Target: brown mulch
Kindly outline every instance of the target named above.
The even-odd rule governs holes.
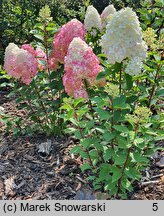
[[[5,125],[0,120],[0,199],[5,200],[17,199],[24,200],[33,200],[52,199],[56,200],[71,199],[93,199],[98,196],[92,194],[91,184],[86,181],[87,174],[83,174],[80,169],[81,163],[80,158],[70,155],[69,151],[73,146],[77,144],[75,140],[67,137],[51,137],[51,150],[49,155],[43,155],[38,152],[39,146],[42,143],[47,142],[47,138],[42,133],[31,137],[25,136],[21,136],[16,139],[13,138],[12,133],[8,134],[5,133]],[[147,168],[143,174],[143,178],[141,182],[136,184],[133,192],[129,195],[129,199],[142,200],[164,200],[164,170],[163,163],[164,153],[159,151],[152,156],[151,166]],[[0,106],[4,113],[12,115],[22,116],[25,114],[23,110],[18,110],[16,106],[15,99],[6,97],[7,93],[6,91],[0,91]],[[160,142],[159,145],[164,147],[164,142]],[[103,199],[108,198],[104,196]],[[84,196],[81,198],[78,196]]]

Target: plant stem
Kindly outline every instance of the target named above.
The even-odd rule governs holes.
[[[58,114],[58,126],[61,130],[61,133],[63,129],[62,126],[62,119],[60,117],[62,113],[61,109],[60,109],[62,101],[62,92],[59,88],[59,99]],[[59,72],[59,82],[62,81],[62,67]]]
[[[93,120],[95,120],[94,113],[94,111],[91,100],[90,99],[89,93],[86,80],[84,78],[84,84],[86,91],[88,95],[88,102],[89,108],[91,112]],[[103,157],[102,152],[98,150],[100,149],[96,148],[100,158],[101,158],[102,162],[106,163],[105,162],[105,161]],[[96,133],[96,134],[98,138],[97,130]]]
[[[41,108],[42,106],[42,109],[45,114],[47,123],[48,123],[48,125],[51,123],[48,117],[48,112],[47,114],[46,107],[45,108],[44,104],[42,100],[42,98],[39,91],[37,86],[35,82],[35,81],[34,79],[34,84],[35,88],[38,98],[38,103],[39,101]]]
[[[113,97],[111,100],[111,103],[112,114],[111,127],[111,132],[113,132],[114,128],[113,130],[114,122],[114,116],[113,118],[114,112],[113,101]],[[111,141],[112,149],[114,150],[113,138]]]
[[[120,68],[119,77],[119,93],[121,96],[122,84],[121,86],[122,82],[121,84],[122,76],[122,70]]]
[[[155,77],[153,87],[152,85],[152,89],[150,95],[148,106],[150,108],[151,107],[151,103],[155,90],[157,80],[158,74],[160,70],[161,65],[158,65]]]
[[[121,176],[118,182],[118,190],[116,196],[118,198],[121,185],[121,182],[124,175],[124,172],[126,168],[129,158],[131,150],[132,150],[132,145],[128,150],[126,158],[122,169]],[[139,119],[134,130],[135,134],[134,139],[136,138],[138,129],[139,127],[140,119]]]
[[[118,182],[118,188],[116,196],[116,198],[118,198],[121,185],[122,179],[124,175],[124,172],[126,168],[129,158],[131,150],[131,146],[128,150],[125,162],[122,169],[121,176]]]
[[[44,131],[44,127],[42,126],[42,122],[40,118],[38,118],[40,117],[35,115],[35,116],[37,120],[38,125],[39,124],[43,131]],[[32,105],[32,101],[28,99],[27,98],[28,104],[28,105],[33,113],[35,113],[35,111],[32,106],[31,103]]]
[[[51,87],[50,89],[51,93],[51,97],[52,101],[54,100],[53,95],[52,82],[50,70],[48,62],[49,62],[49,58],[48,47],[48,39],[47,41],[48,37],[48,34],[46,29],[47,25],[46,20],[44,23],[44,43],[46,54],[47,67],[48,75]]]
[[[74,114],[75,118],[78,123],[78,129],[80,133],[82,139],[83,138],[84,139],[85,138],[82,132],[82,130],[79,124],[78,116],[75,109],[74,110]],[[89,161],[91,167],[94,168],[91,158],[89,154],[89,150],[87,149],[84,151],[87,153]]]
[[[95,119],[94,116],[94,112],[91,100],[90,101],[90,97],[87,85],[87,82],[84,78],[84,82],[83,80],[85,88],[88,95],[88,102],[89,108],[91,112],[93,120]]]

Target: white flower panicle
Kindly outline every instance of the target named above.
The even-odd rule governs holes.
[[[89,6],[88,6],[85,17],[84,22],[84,26],[86,31],[90,31],[92,35],[96,36],[95,35],[97,34],[96,29],[101,31],[102,27],[101,26],[101,18],[97,10],[91,5]]]
[[[135,12],[133,12],[131,8],[124,8],[126,9],[122,9],[119,11],[114,13],[112,17],[109,21],[106,28],[106,33],[103,35],[101,43],[103,50],[103,52],[107,55],[109,63],[121,62],[126,58],[130,59],[135,57],[139,57],[142,61],[143,60],[147,57],[146,56],[147,47],[145,43],[142,39],[142,32],[141,27],[140,27],[138,18]]]
[[[116,11],[116,10],[113,5],[109,5],[106,7],[105,8],[101,14],[100,18],[101,17],[102,24],[102,28],[105,28],[108,22],[110,15],[114,14]]]
[[[135,58],[131,58],[128,63],[125,69],[125,72],[130,75],[132,76],[136,76],[140,74],[141,72],[142,66],[142,62],[141,58],[137,57],[133,57]]]

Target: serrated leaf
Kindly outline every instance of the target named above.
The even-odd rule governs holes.
[[[130,181],[125,177],[124,177],[121,182],[122,187],[129,191],[129,192],[133,190],[131,189],[133,189]]]
[[[130,74],[125,74],[126,82],[127,88],[128,90],[132,89],[133,85],[133,81],[132,76],[128,75]]]
[[[112,158],[113,153],[113,149],[109,148],[105,150],[103,156],[104,160],[107,161]]]
[[[85,139],[80,141],[82,142],[80,142],[82,146],[86,149],[92,145],[93,143],[93,139],[89,138]]]
[[[125,133],[129,132],[129,130],[126,126],[120,125],[116,125],[112,127],[114,128],[114,129],[120,132]]]
[[[111,118],[111,116],[110,112],[107,111],[99,108],[94,108],[94,109],[98,114],[99,115],[101,120],[109,120],[107,119]]]
[[[115,138],[116,134],[115,132],[105,132],[103,135],[104,139],[109,142],[110,141]]]
[[[78,153],[80,151],[80,147],[79,146],[75,146],[70,150],[70,154]]]
[[[119,136],[116,138],[118,143],[119,148],[126,149],[130,147],[131,147],[132,144],[128,142],[128,140],[126,138]]]
[[[89,151],[89,154],[92,159],[96,159],[99,158],[99,155],[97,150],[93,149]]]
[[[91,169],[91,167],[89,163],[86,163],[84,164],[79,168],[82,170],[83,173],[85,170]]]
[[[112,184],[113,183],[119,180],[122,175],[122,173],[121,169],[120,169],[116,167],[115,168],[113,172],[112,180]]]
[[[89,157],[87,153],[82,150],[80,150],[79,153],[80,154],[82,158],[88,159]]]
[[[136,138],[134,141],[134,143],[135,145],[140,144],[144,142],[144,139],[142,138]]]
[[[147,163],[149,160],[146,158],[147,157],[142,155],[138,152],[131,153],[133,152],[131,152],[130,154],[133,162],[143,163]]]
[[[125,173],[129,178],[139,180],[141,177],[141,175],[139,171],[134,167],[129,167],[131,168],[126,168],[125,171]]]
[[[42,41],[44,40],[43,36],[36,34],[35,33],[34,37]]]
[[[126,159],[126,154],[122,154],[122,156],[120,153],[118,156],[117,154],[114,158],[115,162],[116,165],[120,165],[124,164],[124,163]]]

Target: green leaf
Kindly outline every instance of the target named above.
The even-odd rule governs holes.
[[[99,115],[101,120],[107,120],[111,118],[111,116],[110,112],[99,108],[94,108],[94,109],[98,114]]]
[[[79,153],[80,154],[82,158],[88,159],[89,157],[87,153],[82,150],[80,150]]]
[[[69,133],[74,133],[78,130],[74,128],[68,128],[64,130],[66,131],[64,132]]]
[[[79,146],[75,146],[70,150],[70,154],[79,153],[79,151],[81,151],[80,147]]]
[[[85,138],[87,139],[81,140],[80,144],[86,149],[89,147],[93,144],[93,139],[91,138]]]
[[[133,188],[132,187],[131,182],[127,179],[129,178],[124,177],[121,182],[122,187],[129,191],[129,192],[132,191]]]
[[[126,104],[126,97],[123,95],[119,96],[121,97],[116,97],[113,101],[113,108],[116,109],[122,109],[120,110],[126,109],[130,109],[130,108],[129,104]]]
[[[89,153],[89,154],[92,159],[96,159],[99,158],[99,155],[97,150],[93,149],[94,150],[90,150]]]
[[[77,132],[76,130],[74,134],[77,140],[78,138],[80,140],[82,138],[81,134],[79,130],[77,130]]]
[[[93,181],[93,179],[94,181],[96,177],[94,176],[91,176],[87,177],[87,180]]]
[[[106,163],[102,164],[101,164],[99,176],[99,180],[101,180],[102,181],[107,179],[107,176],[109,176],[110,168],[109,164],[104,164]]]
[[[107,76],[107,71],[105,69],[104,71],[100,72],[97,77],[96,80],[99,80]]]
[[[119,180],[122,175],[122,170],[116,167],[113,167],[113,168],[112,172],[113,170],[112,183],[113,183]]]
[[[115,162],[116,165],[120,165],[124,164],[124,163],[126,159],[126,154],[118,154],[120,155],[116,155],[114,158]]]
[[[92,101],[96,103],[97,103],[97,107],[103,107],[105,104],[104,100],[102,98],[98,97],[94,97],[93,99],[92,97]]]
[[[164,136],[158,136],[153,139],[156,141],[164,140]]]
[[[76,99],[73,103],[74,107],[77,107],[80,103],[84,102],[84,99],[83,98],[80,98]]]
[[[140,154],[142,153],[137,152],[131,153],[133,152],[130,153],[132,160],[132,162],[145,163],[145,164],[149,162],[150,161],[146,158],[147,157]]]
[[[116,132],[108,132],[108,131],[104,133],[103,136],[105,140],[109,142],[110,141],[116,137]]]
[[[125,133],[129,132],[129,130],[126,126],[120,125],[116,125],[112,127],[114,128],[114,129],[120,132]]]
[[[84,164],[80,167],[83,173],[85,170],[91,169],[91,167],[89,163],[86,163]]]
[[[164,89],[161,89],[157,91],[156,94],[157,97],[163,97],[164,95]]]
[[[90,120],[90,121],[86,123],[86,129],[89,130],[94,126],[94,122],[96,122],[94,120]]]
[[[126,82],[127,88],[128,90],[132,89],[133,85],[133,80],[131,75],[130,77],[130,75],[125,73]]]
[[[141,174],[140,173],[136,168],[137,167],[128,167],[125,169],[125,173],[129,178],[139,180],[141,178]]]
[[[111,148],[109,148],[105,150],[103,156],[103,157],[105,161],[109,161],[112,157],[113,153],[113,149]]]
[[[105,134],[105,130],[106,131],[104,127],[98,126],[100,127],[96,126],[98,127],[95,127],[95,131],[96,130],[103,134],[104,132]]]
[[[117,141],[119,148],[126,149],[130,147],[131,147],[131,145],[133,144],[129,143],[127,139],[121,136],[117,136],[116,140],[117,138]]]
[[[140,144],[144,142],[144,139],[142,138],[136,138],[134,141],[135,146],[136,145]]]
[[[43,36],[36,34],[35,33],[34,37],[42,41],[44,40],[43,37]]]

